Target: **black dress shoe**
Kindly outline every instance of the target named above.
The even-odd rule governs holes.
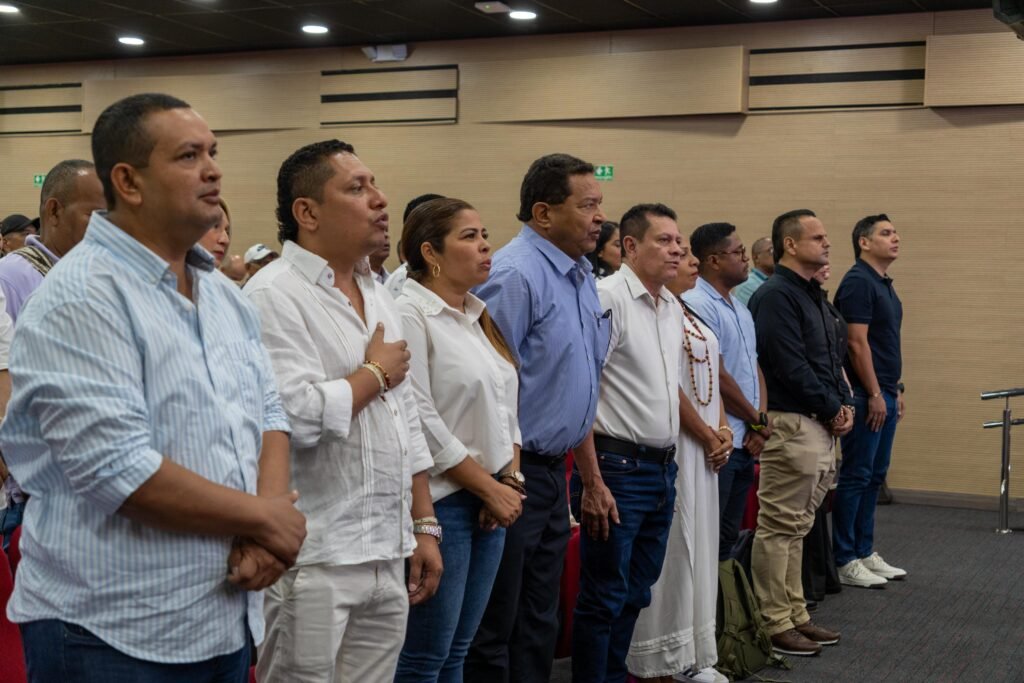
[[[818,606],[818,602],[814,600],[806,600],[806,608],[809,613],[817,610]]]

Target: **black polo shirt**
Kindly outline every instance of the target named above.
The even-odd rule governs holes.
[[[835,295],[835,304],[848,323],[868,325],[868,341],[875,373],[880,388],[889,392],[896,392],[902,371],[901,344],[902,304],[894,289],[892,278],[881,275],[863,260],[858,259],[844,277]],[[854,388],[864,390],[864,385],[847,356],[845,363]]]
[[[843,365],[835,317],[829,311],[821,289],[816,281],[804,279],[792,270],[777,264],[774,273],[751,297],[749,307],[755,321],[758,357],[765,378],[768,408],[772,410],[802,413],[826,423],[836,415],[844,403],[850,403],[848,387],[842,373]]]

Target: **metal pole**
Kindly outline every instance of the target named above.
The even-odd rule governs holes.
[[[1009,403],[1009,397],[1007,397],[1003,415],[1003,428],[1000,495],[999,512],[999,526],[995,532],[1001,534],[1011,534],[1013,530],[1009,526],[1009,491],[1010,469],[1010,431],[1012,426],[1011,411]]]

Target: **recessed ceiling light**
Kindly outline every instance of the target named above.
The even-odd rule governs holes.
[[[537,15],[535,12],[529,11],[512,11],[509,13],[509,17],[516,20],[531,20],[536,19]]]
[[[749,0],[754,4],[773,4],[777,2],[777,0]]]
[[[139,46],[144,45],[145,41],[141,38],[130,36],[123,36],[118,38],[118,41],[123,44],[133,46]]]
[[[0,13],[19,13],[20,11],[16,6],[8,4],[0,4]]]
[[[302,26],[302,31],[309,34],[325,34],[329,31],[327,27],[322,25],[312,24]]]

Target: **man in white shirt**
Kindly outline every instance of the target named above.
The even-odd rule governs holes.
[[[594,430],[575,451],[574,500],[582,484],[581,521],[584,528],[580,548],[580,589],[573,621],[573,681],[625,681],[625,659],[638,615],[651,601],[651,587],[660,575],[674,508],[677,465],[674,460],[676,440],[679,432],[679,376],[684,325],[682,309],[665,285],[676,276],[682,257],[682,241],[673,210],[661,204],[641,204],[629,209],[619,224],[624,260],[621,270],[597,283],[603,314],[611,319],[611,338],[602,374]]]
[[[409,605],[424,601],[436,591],[441,571],[440,528],[434,517],[427,477],[433,461],[421,432],[411,385],[404,380],[410,360],[393,300],[371,275],[367,256],[383,244],[388,229],[387,201],[369,170],[346,143],[330,140],[301,147],[284,162],[278,174],[278,218],[282,255],[251,278],[244,291],[261,311],[263,340],[270,354],[286,411],[293,426],[291,476],[294,487],[303,493],[299,507],[308,517],[308,537],[296,564],[267,594],[267,638],[259,653],[258,676],[265,681],[339,682],[391,681],[405,633]],[[403,559],[411,556],[407,587]]]

